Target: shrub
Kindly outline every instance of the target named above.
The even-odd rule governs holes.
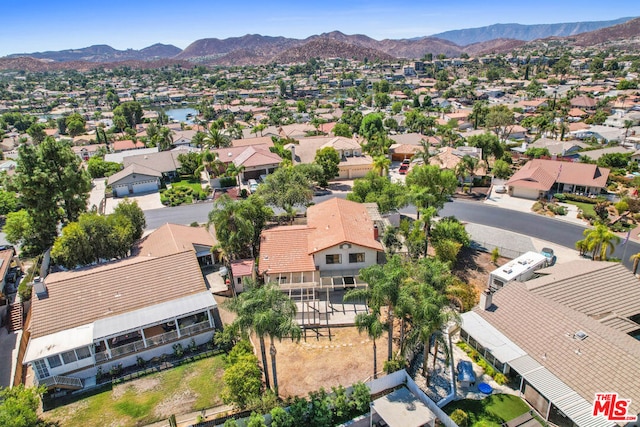
[[[145,367],[147,362],[141,357],[139,355],[136,359],[136,363],[138,367],[143,368]]]
[[[499,385],[503,385],[507,383],[508,382],[507,378],[504,374],[500,373],[496,373],[493,377],[494,377],[494,379]]]
[[[455,422],[458,426],[463,427],[467,427],[469,419],[468,415],[464,410],[460,409],[457,409],[452,412],[450,416],[451,420]]]
[[[405,363],[403,359],[398,357],[394,357],[393,359],[385,361],[384,364],[384,371],[388,374],[398,371],[404,368],[405,367]]]
[[[236,186],[237,183],[236,178],[232,177],[224,177],[220,178],[220,186],[223,188]]]
[[[566,200],[567,199],[566,194],[562,193],[556,193],[555,195],[554,193],[554,198],[559,201],[562,202]]]
[[[184,350],[181,344],[179,343],[177,343],[172,346],[174,354],[177,358],[181,358],[184,354]]]
[[[619,215],[620,214],[621,214],[629,209],[629,206],[627,202],[623,200],[615,204],[615,207]]]
[[[535,202],[532,207],[532,211],[537,212],[542,211],[544,208],[543,204],[540,202]]]
[[[491,260],[493,264],[496,264],[500,255],[499,251],[500,250],[496,247],[495,246],[491,253]]]

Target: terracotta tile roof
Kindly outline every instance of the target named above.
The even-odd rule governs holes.
[[[314,229],[309,239],[307,252],[312,253],[346,242],[382,251],[382,244],[373,238],[373,222],[368,215],[366,207],[362,204],[338,198],[333,198],[321,203],[307,208],[307,215],[308,227]]]
[[[276,165],[283,161],[278,155],[267,150],[260,149],[253,146],[244,148],[246,149],[232,161],[237,166],[243,166],[246,168],[263,166]]]
[[[585,96],[580,96],[572,99],[570,101],[572,107],[585,108],[595,108],[596,104],[596,100],[592,98]]]
[[[145,147],[143,143],[142,142],[138,142],[134,143],[132,140],[121,140],[119,141],[115,141],[112,146],[113,151],[119,151],[130,150],[139,148],[143,148]]]
[[[270,136],[263,136],[265,137],[244,138],[232,140],[231,144],[234,148],[251,146],[260,145],[266,146],[267,149],[273,146],[273,142]]]
[[[573,123],[569,123],[569,128],[570,132],[573,132],[590,128],[590,125],[586,124],[583,122],[575,122]]]
[[[243,145],[223,148],[212,150],[218,155],[218,159],[223,163],[228,163],[232,162],[241,155],[250,147],[260,150],[264,150],[269,151],[269,146],[262,144],[255,145],[248,145],[250,146]]]
[[[205,227],[194,227],[167,223],[140,240],[132,252],[136,255],[144,257],[150,256],[157,257],[164,256],[190,250],[194,251],[194,245],[213,247],[217,244],[217,240]]]
[[[394,154],[409,154],[414,155],[414,154],[422,151],[422,147],[418,145],[406,144],[394,144],[390,146],[389,151]]]
[[[353,139],[339,136],[330,139],[330,140],[323,144],[320,148],[331,147],[337,150],[345,150],[362,149],[361,145]]]
[[[162,257],[134,257],[120,261],[79,270],[50,274],[45,280],[49,296],[39,300],[35,295],[32,301],[31,338],[36,338],[64,330],[91,323],[102,318],[117,315],[204,291],[206,286],[195,255],[193,251],[186,251]]]
[[[528,161],[519,171],[517,171],[506,184],[518,187],[534,188],[545,191],[549,191],[555,182],[570,184],[604,188],[605,187],[610,170],[606,168],[601,168],[596,165],[589,164],[538,159]]]
[[[253,276],[254,267],[255,263],[253,259],[247,259],[243,260],[230,261],[230,263],[232,274],[234,278],[246,276]]]
[[[490,323],[539,363],[550,371],[589,402],[593,401],[595,393],[604,390],[615,390],[619,395],[632,400],[631,409],[634,414],[640,412],[640,384],[637,379],[640,375],[640,342],[632,337],[549,298],[526,290],[526,283],[513,282],[493,294],[494,310],[486,311],[477,307],[473,310]],[[588,336],[583,340],[574,339],[574,334],[579,331],[584,331]],[[603,289],[602,296],[607,293]]]
[[[148,167],[137,164],[131,164],[120,171],[112,175],[108,179],[108,184],[111,185],[133,174],[144,175],[154,177],[162,177],[162,173],[158,171]]]
[[[308,249],[309,237],[312,233],[312,229],[305,226],[283,226],[265,230],[261,234],[259,269],[260,274],[267,272],[270,274],[293,272],[314,271],[315,267],[313,256],[308,253]]]

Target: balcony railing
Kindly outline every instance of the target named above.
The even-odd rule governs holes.
[[[170,331],[165,333],[158,335],[146,338],[147,346],[150,347],[161,345],[171,341],[177,340],[178,336],[177,331]]]
[[[110,348],[111,356],[105,351],[95,353],[95,359],[96,363],[101,363],[113,358],[115,358],[165,344],[179,339],[177,331],[176,330],[145,338],[147,347],[144,346],[144,342],[142,340],[117,347]],[[180,327],[180,338],[182,338],[198,334],[200,332],[213,329],[207,321],[187,326]]]
[[[204,322],[194,324],[189,326],[183,327],[180,328],[181,334],[183,336],[189,336],[194,335],[200,332],[208,329],[212,329],[208,321],[204,321]]]

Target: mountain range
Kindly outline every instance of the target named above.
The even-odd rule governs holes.
[[[494,52],[508,52],[529,43],[533,44],[551,38],[571,45],[584,46],[601,44],[616,39],[640,37],[640,18],[622,18],[614,21],[585,22],[535,25],[500,24],[484,27],[445,32],[434,36],[406,39],[391,39],[377,40],[361,34],[349,35],[336,31],[311,36],[305,39],[265,36],[254,34],[223,39],[211,38],[196,40],[183,50],[173,45],[156,44],[140,50],[118,50],[106,45],[96,45],[80,49],[24,54],[14,54],[0,59],[0,68],[38,69],[49,70],[64,68],[82,69],[91,67],[98,63],[108,67],[112,63],[126,63],[147,68],[150,64],[135,65],[140,62],[153,61],[167,65],[171,63],[219,65],[256,65],[274,62],[282,63],[303,62],[313,57],[330,58],[337,57],[376,60],[391,60],[395,58],[420,58],[429,53],[436,55],[443,54],[451,58],[465,53],[471,56]],[[593,28],[599,28],[594,31],[582,32]]]

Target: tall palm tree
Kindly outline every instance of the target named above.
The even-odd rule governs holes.
[[[214,203],[214,208],[209,214],[208,226],[214,225],[216,234],[222,248],[230,259],[237,259],[249,253],[254,232],[254,228],[251,219],[245,216],[241,203],[233,200],[227,195],[223,195]]]
[[[227,303],[227,307],[238,315],[230,327],[237,328],[245,333],[253,332],[259,337],[260,348],[265,377],[266,388],[271,388],[268,371],[266,352],[265,337],[270,336],[270,350],[273,380],[273,389],[276,394],[278,388],[276,362],[276,351],[273,338],[281,339],[287,336],[299,341],[302,332],[295,321],[296,310],[295,303],[282,292],[276,283],[268,283],[259,287],[254,282],[248,281],[245,285],[245,291],[237,297]]]
[[[384,327],[379,318],[379,313],[373,312],[369,313],[359,313],[354,320],[359,333],[366,332],[373,343],[373,378],[377,379],[377,349],[376,340],[383,334]]]
[[[373,158],[373,170],[378,172],[381,176],[385,176],[388,174],[389,168],[391,161],[386,155],[380,155]]]
[[[374,312],[379,312],[382,306],[387,307],[387,327],[389,336],[388,341],[388,360],[391,360],[393,356],[393,337],[394,311],[399,299],[401,283],[407,276],[407,270],[400,256],[396,254],[390,258],[386,264],[382,265],[375,265],[365,268],[360,271],[360,278],[369,285],[367,289],[356,289],[348,291],[345,295],[345,300],[362,299],[363,297]]]
[[[601,223],[597,223],[593,229],[586,229],[583,233],[586,246],[589,251],[592,251],[592,259],[595,260],[597,256],[598,260],[606,261],[607,257],[607,252],[612,253],[615,249],[614,241],[616,244],[620,243],[620,238],[605,225]]]
[[[219,128],[213,123],[203,139],[203,142],[207,148],[219,148],[228,147],[231,143],[229,136],[221,132]]]

